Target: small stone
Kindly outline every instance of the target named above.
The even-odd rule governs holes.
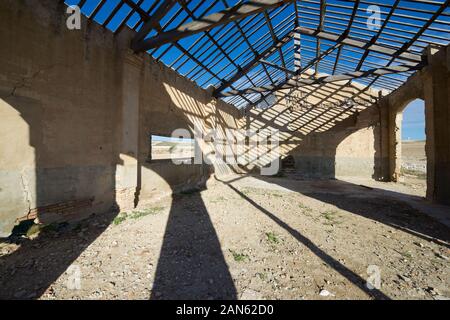
[[[241,300],[262,300],[263,298],[259,292],[253,290],[246,288],[248,289],[245,289],[241,296]]]
[[[426,291],[430,293],[430,294],[434,296],[438,296],[440,294],[438,290],[437,289],[432,287],[428,287],[427,289],[426,287]]]
[[[18,291],[14,294],[14,298],[21,299],[19,298],[23,298],[26,293],[24,290],[20,290]]]
[[[319,294],[320,296],[327,297],[332,295],[328,290],[322,289]]]
[[[450,260],[449,259],[449,258],[439,253],[436,253],[436,256],[446,261]]]
[[[398,275],[398,277],[402,280],[406,282],[410,282],[411,280],[410,278],[404,275]]]
[[[37,292],[33,292],[29,294],[25,297],[28,299],[32,299],[38,296]]]
[[[443,296],[441,295],[437,295],[432,298],[435,300],[450,300],[450,298],[448,297]]]

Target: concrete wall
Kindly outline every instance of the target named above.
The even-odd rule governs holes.
[[[148,163],[149,135],[153,133],[170,135],[173,128],[190,128],[196,118],[219,114],[211,102],[210,94],[148,57],[137,56],[128,50],[132,33],[127,31],[116,36],[83,18],[81,30],[68,31],[65,22],[65,6],[53,0],[36,1],[26,0],[22,1],[6,0],[0,3],[0,155],[0,236],[7,236],[17,220],[36,217],[45,222],[83,217],[94,212],[102,212],[118,206],[123,210],[131,208],[146,196],[159,196],[203,183],[212,171],[203,165],[176,166],[170,162]],[[194,116],[186,117],[181,107],[195,109]],[[223,109],[233,109],[220,103]]]
[[[425,101],[426,143],[427,167],[427,198],[438,203],[450,204],[450,129],[450,116],[449,112],[450,104],[449,77],[450,55],[450,46],[438,51],[434,49],[429,48],[426,54],[428,65],[409,79],[404,85],[389,95],[380,100],[379,106],[382,111],[382,143],[385,156],[385,169],[388,173],[388,179],[394,181],[399,180],[401,164],[401,131],[402,113],[405,107],[412,101],[416,99],[421,99]]]
[[[218,140],[225,140],[226,129],[252,129],[256,124],[281,130],[285,135],[282,140],[283,154],[294,153],[298,161],[298,169],[310,175],[333,176],[338,175],[373,174],[373,148],[349,146],[349,138],[373,145],[373,132],[364,128],[365,124],[352,115],[349,126],[327,134],[336,124],[329,121],[334,111],[320,111],[317,115],[318,123],[310,122],[306,127],[317,126],[312,135],[290,127],[309,119],[309,114],[279,123],[282,117],[274,113],[275,121],[266,118],[267,114],[285,108],[282,101],[272,110],[263,112],[257,109],[248,110],[247,115],[231,106],[211,98],[211,91],[204,90],[146,55],[136,55],[128,50],[132,32],[126,30],[116,36],[83,18],[81,30],[70,31],[66,27],[65,6],[54,1],[6,0],[0,3],[0,42],[4,44],[0,48],[0,134],[0,204],[0,235],[7,235],[17,220],[37,217],[45,223],[60,219],[81,218],[93,212],[102,212],[114,206],[126,211],[149,199],[202,184],[213,171],[218,175],[247,172],[248,166],[216,164],[211,168],[203,164],[177,166],[169,161],[147,162],[150,147],[149,138],[150,134],[170,135],[175,128],[186,128],[192,133],[197,126],[203,133],[215,128]],[[310,93],[308,99],[318,103],[325,91],[336,101],[348,96],[346,89],[331,86],[320,93]],[[200,148],[203,153],[219,154],[229,147],[226,142],[214,151],[210,143],[200,141]],[[362,155],[366,164],[356,170],[350,170],[352,164],[359,163]],[[349,115],[340,115],[338,122],[342,122]]]
[[[426,120],[427,124],[426,131],[428,143],[426,148],[428,163],[428,187],[427,194],[428,198],[439,203],[450,204],[450,46],[438,52],[433,55],[429,52],[430,65],[424,86],[426,115]]]
[[[387,180],[398,181],[401,174],[401,168],[402,146],[401,142],[402,138],[402,128],[403,112],[409,103],[417,99],[424,99],[424,89],[425,77],[428,73],[426,69],[418,72],[408,79],[406,83],[394,92],[380,100],[379,105],[383,113],[384,133],[385,143],[387,147],[385,151],[388,156],[385,160],[387,163]]]
[[[115,124],[119,121],[116,115],[122,91],[116,89],[122,85],[122,59],[117,45],[110,36],[100,31],[96,26],[84,24],[81,32],[68,32],[61,14],[64,9],[53,1],[0,1],[0,96],[0,236],[6,236],[17,218],[30,214],[36,215],[36,208],[44,208],[50,220],[55,215],[69,215],[75,211],[82,215],[86,208],[80,209],[68,204],[72,200],[93,199],[92,210],[104,211],[114,203],[114,176],[117,154]],[[60,205],[50,209],[50,205]]]
[[[362,91],[363,87],[357,83],[350,85],[345,81],[343,82],[305,88],[290,93],[291,99],[285,97],[288,92],[279,95],[278,103],[273,107],[266,110],[252,109],[248,111],[249,127],[254,130],[270,127],[280,130],[280,143],[282,157],[293,155],[295,162],[296,174],[307,178],[327,178],[354,177],[379,178],[379,164],[377,151],[380,147],[379,138],[379,110],[372,106],[379,94],[371,91]],[[354,101],[355,105],[345,104],[350,98]]]
[[[227,147],[239,152],[226,141],[226,129],[259,130],[269,128],[280,130],[282,156],[294,155],[297,173],[309,177],[333,177],[354,176],[384,178],[389,170],[390,149],[389,144],[389,103],[372,105],[378,94],[373,92],[362,93],[362,87],[357,84],[337,83],[300,89],[289,95],[295,99],[280,98],[275,107],[265,110],[254,108],[244,111],[212,98],[212,90],[204,90],[146,55],[135,55],[128,49],[133,33],[126,29],[116,36],[83,18],[81,30],[68,31],[65,22],[65,6],[54,0],[3,0],[0,4],[0,131],[0,236],[7,236],[17,221],[37,217],[45,223],[57,220],[78,219],[94,212],[101,212],[117,207],[122,210],[128,210],[160,196],[202,185],[213,172],[217,175],[248,172],[263,164],[260,158],[245,164],[226,164],[215,162],[210,166],[204,164],[176,165],[169,161],[148,161],[151,134],[171,136],[173,129],[184,128],[193,133],[197,127],[203,133],[215,128],[219,146],[215,148],[207,141],[199,140],[199,148],[204,155],[221,154]],[[448,69],[441,68],[448,60],[448,54],[437,59],[432,65],[436,70],[430,86],[426,91],[433,101],[433,112],[428,114],[437,122],[448,121],[448,96],[443,91],[448,92]],[[442,172],[448,168],[448,133],[440,123],[438,128],[427,128],[434,131],[436,170]],[[442,188],[450,179],[443,173],[434,194],[441,201],[446,195]],[[357,106],[338,106],[350,98],[365,102]],[[250,155],[255,152],[249,147],[243,152]],[[324,105],[323,101],[334,102],[336,106]]]

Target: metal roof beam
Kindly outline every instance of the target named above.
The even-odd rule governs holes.
[[[354,39],[349,37],[343,37],[340,35],[335,34],[312,29],[304,27],[299,27],[298,32],[303,35],[311,36],[331,41],[338,42],[344,45],[348,45],[354,47],[380,53],[387,55],[393,55],[397,53],[398,49],[383,45],[377,44],[370,44],[370,42],[363,41]],[[398,58],[410,61],[416,63],[421,62],[422,58],[421,55],[406,52],[402,52]]]
[[[295,0],[253,0],[250,2],[240,3],[232,7],[191,22],[174,29],[161,33],[153,37],[144,40],[140,39],[133,41],[132,49],[137,52],[147,51],[148,49],[159,47],[165,44],[170,43],[201,32],[209,30],[220,25],[226,24],[233,21],[239,20],[251,15],[257,14],[271,8],[275,8],[292,2]]]
[[[159,6],[156,10],[154,14],[148,19],[136,35],[132,41],[132,47],[133,49],[139,45],[145,38],[152,29],[155,29],[159,22],[172,8],[177,2],[176,0],[164,0]]]
[[[270,66],[274,68],[282,71],[289,74],[295,75],[296,73],[297,72],[288,69],[284,67],[280,66],[279,65],[263,59],[261,59],[260,62],[266,65]]]
[[[222,97],[255,93],[259,93],[271,91],[271,92],[279,90],[309,86],[314,85],[345,81],[373,76],[381,76],[389,74],[393,74],[420,70],[425,65],[419,64],[415,66],[405,65],[401,65],[388,67],[376,68],[365,71],[358,71],[350,72],[338,75],[330,75],[319,77],[315,79],[299,79],[297,80],[291,79],[280,85],[249,88],[241,90],[233,90],[219,95]]]
[[[219,87],[215,89],[213,94],[216,98],[220,92],[227,88],[236,81],[246,74],[257,65],[261,62],[260,60],[270,55],[276,51],[280,47],[289,42],[292,38],[293,32],[289,32],[286,36],[276,42],[274,42],[272,46],[268,47],[267,49],[260,53],[252,60],[244,66],[239,69],[229,80],[225,80]]]

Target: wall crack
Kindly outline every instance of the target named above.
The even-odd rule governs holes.
[[[38,78],[41,73],[51,70],[57,67],[59,67],[72,68],[75,64],[68,65],[62,64],[53,64],[51,65],[46,67],[40,68],[35,72],[29,76],[22,77],[22,79],[14,85],[10,92],[10,93],[3,97],[1,98],[3,99],[7,99],[11,97],[15,97],[16,95],[17,90],[23,88],[27,86],[27,84],[30,88],[32,84],[31,82],[37,78]]]
[[[27,205],[27,216],[31,211],[31,201],[32,203],[31,193],[29,189],[29,186],[28,181],[26,178],[26,174],[25,172],[26,168],[24,168],[21,172],[21,181],[23,193],[24,201]]]

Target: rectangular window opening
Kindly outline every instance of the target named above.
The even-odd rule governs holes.
[[[174,160],[172,159],[181,160],[188,160],[194,158],[195,154],[195,144],[194,139],[186,138],[175,138],[167,136],[157,135],[150,135],[150,151],[149,160]]]

